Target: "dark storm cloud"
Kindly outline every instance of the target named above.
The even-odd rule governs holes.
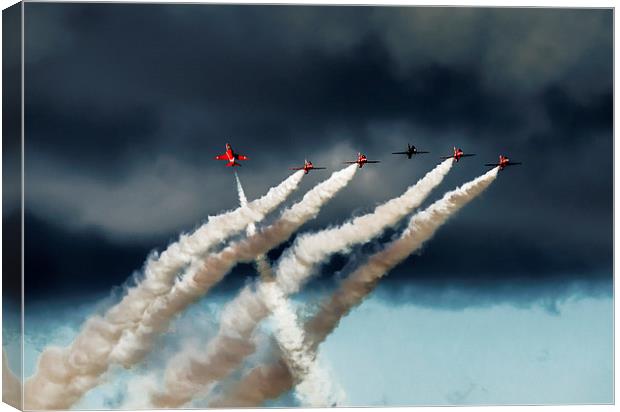
[[[61,147],[60,155],[76,169],[87,169],[95,164],[109,170],[110,163],[130,164],[134,155],[133,148],[142,144],[148,144],[149,139],[158,127],[158,117],[154,112],[142,107],[126,108],[118,112],[104,111],[86,104],[73,107],[71,111],[54,105],[33,103],[28,105],[28,116],[29,122],[32,126],[28,129],[28,135],[47,137],[37,141],[36,149],[45,152],[56,152]]]
[[[490,190],[449,223],[413,262],[421,277],[438,275],[454,281],[467,276],[487,277],[501,270],[507,283],[523,276],[533,285],[541,278],[563,274],[572,279],[598,272],[610,279],[612,260],[612,12],[606,10],[489,9],[340,7],[71,4],[26,4],[26,194],[29,212],[50,236],[93,236],[123,256],[123,265],[99,269],[127,275],[138,266],[149,246],[161,248],[181,230],[189,230],[208,215],[234,206],[237,200],[230,171],[212,159],[227,141],[252,158],[239,172],[249,197],[257,197],[288,174],[286,169],[308,157],[333,169],[360,150],[384,163],[364,170],[307,228],[319,228],[367,211],[376,203],[400,193],[435,164],[437,156],[458,145],[479,155],[457,164],[438,192],[447,190],[481,173],[481,164],[495,160],[499,151],[525,164],[502,173]],[[34,275],[65,279],[71,258],[59,249],[48,264],[56,270]],[[410,142],[432,152],[429,156],[405,162],[388,154]],[[95,243],[77,242],[72,245],[75,256],[97,256]],[[305,179],[300,194],[322,178],[318,173]],[[454,256],[469,261],[469,266],[449,264]]]
[[[140,269],[145,258],[151,250],[150,245],[132,243],[122,244],[112,243],[95,230],[85,230],[78,232],[67,232],[51,223],[39,219],[35,216],[28,214],[25,218],[25,249],[31,254],[26,263],[25,290],[33,297],[50,294],[60,297],[70,296],[73,289],[93,293],[111,289],[111,285],[122,285],[134,270]]]

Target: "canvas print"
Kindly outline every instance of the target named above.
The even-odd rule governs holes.
[[[27,410],[264,407],[613,404],[613,9],[97,3],[24,2],[4,11],[3,268],[3,401]]]

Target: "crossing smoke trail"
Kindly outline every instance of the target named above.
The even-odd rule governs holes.
[[[237,354],[250,355],[254,350],[254,344],[250,340],[248,333],[238,329],[238,334],[231,336],[220,334],[211,342],[210,348],[218,348],[219,354],[213,354],[213,350],[207,349],[207,357],[213,355],[214,362],[196,362],[191,368],[191,373],[197,374],[201,376],[225,376],[227,371],[236,366],[224,351],[229,351]],[[220,320],[222,330],[234,330],[238,324],[253,323],[258,322],[254,319],[255,313],[263,313],[265,309],[261,302],[249,287],[245,287],[236,300],[227,306]],[[178,407],[189,401],[193,395],[205,391],[205,386],[204,382],[197,380],[193,382],[185,381],[181,378],[171,378],[168,372],[168,388],[176,385],[169,395],[164,393],[154,395],[150,402],[158,407]],[[255,264],[262,280],[267,281],[273,279],[271,268],[264,254],[256,258]],[[168,361],[170,371],[174,365],[178,365],[188,362],[187,358],[194,359],[200,358],[204,353],[192,351],[178,354]],[[235,174],[240,201],[242,205],[247,202],[244,191],[239,178]],[[254,235],[255,227],[250,225],[247,230],[248,236]],[[179,386],[178,382],[183,382]]]
[[[339,403],[343,400],[336,391],[336,388],[327,374],[313,357],[311,353],[305,348],[304,339],[304,332],[299,324],[296,313],[281,289],[274,282],[270,282],[261,289],[263,299],[271,312],[276,324],[274,334],[277,344],[282,352],[282,356],[292,374],[294,381],[297,382],[295,395],[302,406],[319,407],[325,407]]]
[[[38,372],[34,379],[29,380],[28,409],[55,409],[68,408],[88,390],[95,386],[110,364],[117,363],[129,367],[139,362],[150,349],[155,338],[167,329],[173,317],[203,295],[229,271],[237,262],[250,262],[287,239],[295,231],[308,220],[316,216],[322,206],[351,181],[357,169],[353,165],[332,174],[330,178],[316,186],[305,195],[302,200],[283,212],[278,220],[263,230],[246,239],[229,245],[219,253],[210,255],[202,262],[192,263],[181,280],[177,281],[169,293],[158,296],[146,305],[142,305],[142,315],[135,328],[120,330],[103,318],[97,316],[88,320],[84,330],[67,350],[50,348],[40,358]]]
[[[371,293],[380,279],[433,236],[437,229],[442,225],[454,214],[488,187],[497,177],[498,169],[494,168],[485,174],[446,194],[439,200],[426,209],[413,216],[400,238],[392,242],[383,250],[370,257],[367,262],[352,273],[342,282],[339,288],[329,299],[322,303],[317,314],[305,323],[304,328],[306,336],[298,351],[297,356],[305,356],[314,361],[318,347],[337,326],[342,318],[363,301],[366,296]],[[243,406],[257,406],[269,399],[274,399],[294,387],[299,381],[296,371],[289,367],[289,359],[283,352],[281,357],[274,363],[257,367],[247,373],[237,385],[228,389],[223,396],[211,402],[210,407]],[[309,382],[301,382],[312,389],[312,375]]]
[[[181,280],[173,288],[170,293],[159,298],[147,309],[138,327],[132,331],[127,331],[113,350],[111,357],[115,361],[128,367],[140,361],[144,354],[148,352],[155,337],[166,330],[173,317],[206,293],[230,271],[237,263],[254,261],[257,257],[266,253],[286,240],[307,221],[315,217],[323,205],[349,183],[355,174],[356,169],[353,165],[334,173],[326,180],[316,186],[304,195],[303,199],[284,211],[274,223],[242,241],[232,243],[220,252],[208,256],[200,263],[192,264]]]
[[[304,173],[300,171],[293,174],[276,187],[270,189],[263,197],[232,211],[211,218],[191,235],[181,235],[178,241],[172,244],[162,254],[150,256],[144,267],[144,278],[135,286],[129,289],[123,299],[103,316],[94,316],[88,320],[79,335],[69,347],[65,348],[50,347],[41,354],[36,374],[25,382],[25,407],[29,409],[59,409],[68,408],[88,390],[96,385],[99,378],[107,369],[111,361],[110,356],[115,345],[121,337],[124,331],[137,327],[147,307],[153,302],[170,291],[174,284],[177,274],[191,262],[207,253],[211,248],[243,229],[249,224],[259,220],[279,206],[298,186]]]
[[[464,206],[485,190],[497,178],[498,168],[493,168],[485,174],[448,193],[441,199],[423,211],[415,215],[411,220],[408,227],[399,239],[391,243],[387,248],[371,257],[367,263],[354,272],[343,281],[337,293],[329,300],[322,305],[318,313],[308,325],[307,329],[310,341],[314,342],[311,346],[314,351],[330,332],[336,328],[341,318],[347,314],[354,307],[360,304],[365,297],[373,290],[377,282],[391,270],[433,236],[439,227]]]
[[[277,266],[276,271],[277,286],[271,282],[261,282],[258,293],[253,293],[250,286],[246,286],[238,296],[224,309],[219,333],[207,346],[206,350],[200,353],[179,353],[168,362],[165,375],[165,387],[163,391],[152,396],[153,406],[170,408],[182,406],[194,397],[205,393],[211,384],[227,376],[239,367],[244,358],[256,350],[251,338],[258,324],[271,313],[263,299],[276,296],[280,292],[272,290],[277,287],[287,294],[296,292],[312,274],[314,267],[334,253],[344,250],[356,244],[364,243],[377,236],[387,227],[393,226],[422,203],[435,186],[440,183],[451,168],[453,163],[451,159],[441,163],[400,196],[378,206],[372,213],[358,217],[338,227],[314,233],[299,236],[293,247],[284,253]]]
[[[297,315],[284,295],[283,291],[278,290],[280,285],[271,284],[261,284],[264,300],[272,313],[275,324],[275,337],[287,363],[297,383],[296,390],[296,395],[302,405],[314,407],[325,407],[337,402],[336,394],[329,378],[305,346],[304,341],[304,332],[297,319]],[[429,194],[431,189],[441,181],[453,163],[452,159],[448,159],[440,164],[437,169],[428,174],[433,178],[430,186],[424,178],[422,186],[427,190],[416,192],[411,190],[418,195],[416,206]],[[283,287],[288,288],[288,293],[297,292],[304,279],[305,273],[300,276],[300,272],[295,272],[293,266],[300,264],[293,259],[283,261],[283,267],[286,267]],[[370,215],[372,221],[376,222],[395,207],[400,206],[396,200],[383,205],[377,213],[380,217]],[[369,239],[366,225],[362,225],[360,231],[355,231],[359,239],[365,235],[365,241]],[[316,248],[316,242],[308,242],[302,250],[303,253],[313,253],[312,247]],[[334,248],[343,245],[337,241],[325,239]],[[407,193],[397,200],[407,197]],[[417,188],[417,183],[412,189]]]

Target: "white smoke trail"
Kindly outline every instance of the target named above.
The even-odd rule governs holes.
[[[124,364],[133,362],[133,358],[148,348],[152,339],[148,336],[160,332],[158,328],[167,327],[167,322],[172,316],[169,312],[177,313],[196,297],[203,293],[219,280],[236,262],[243,261],[248,262],[265,253],[285,240],[305,222],[316,215],[323,204],[333,197],[336,193],[347,185],[356,173],[357,168],[353,165],[334,173],[326,180],[316,186],[306,194],[302,200],[284,212],[278,221],[267,228],[243,241],[228,247],[217,255],[209,256],[201,267],[190,267],[189,272],[167,298],[165,304],[155,308],[154,314],[146,318],[143,326],[125,340],[125,345],[117,345],[117,351],[123,359]],[[156,394],[153,398],[154,404],[172,408],[178,401],[176,394],[186,391],[196,392],[196,385],[189,381],[184,385],[177,385],[174,380],[166,379],[176,388],[173,394]],[[221,336],[216,342],[225,343],[225,348],[232,348],[231,340]],[[173,371],[167,374],[167,376],[175,376]],[[184,364],[177,360],[175,364]],[[205,369],[197,367],[196,371]]]
[[[300,171],[293,174],[276,187],[270,189],[265,196],[233,211],[212,217],[191,235],[182,235],[179,240],[168,247],[161,255],[150,258],[144,267],[144,278],[134,287],[130,288],[124,298],[107,312],[104,317],[94,316],[86,322],[85,326],[73,343],[68,348],[48,348],[41,354],[36,374],[25,382],[25,407],[29,409],[59,409],[68,408],[88,390],[96,385],[100,377],[107,369],[110,363],[109,355],[124,331],[137,327],[147,307],[169,292],[173,286],[177,274],[192,261],[208,252],[211,248],[243,229],[249,224],[259,220],[280,205],[298,186],[304,174]]]
[[[371,256],[365,264],[357,269],[344,280],[338,290],[327,300],[321,304],[319,312],[304,325],[306,337],[302,343],[299,339],[292,339],[288,342],[299,346],[286,349],[292,352],[304,368],[311,369],[308,364],[316,358],[316,350],[328,335],[335,329],[342,318],[354,307],[360,304],[367,295],[372,292],[378,281],[393,268],[433,236],[437,229],[442,225],[454,214],[488,187],[496,179],[498,170],[494,168],[485,174],[446,194],[439,200],[426,209],[413,216],[400,238],[392,242],[383,250]],[[323,396],[322,392],[312,393],[317,387],[316,377],[309,375],[300,381],[299,372],[303,368],[291,369],[290,355],[282,352],[282,357],[272,364],[258,367],[246,374],[238,384],[231,388],[220,398],[213,401],[210,406],[214,407],[237,406],[257,406],[269,399],[274,399],[295,386],[303,385],[304,396]],[[276,390],[260,385],[258,380],[267,380]]]
[[[377,208],[374,213],[353,220],[352,225],[339,228],[337,232],[324,231],[321,239],[302,238],[292,254],[287,255],[279,264],[277,273],[285,275],[277,277],[279,285],[263,284],[262,290],[265,301],[273,315],[275,323],[275,336],[294,377],[298,380],[296,394],[302,405],[314,407],[324,407],[333,404],[336,400],[333,386],[304,343],[305,338],[303,330],[299,324],[296,314],[284,297],[284,293],[296,293],[311,273],[311,268],[304,268],[303,264],[325,259],[326,255],[348,247],[350,243],[358,243],[361,239],[370,240],[378,229],[385,226],[390,217],[398,220],[389,222],[393,225],[402,217],[402,212],[407,209],[401,205],[416,195],[416,200],[413,205],[417,206],[443,178],[454,162],[449,158],[422,179],[420,185],[416,184],[402,196],[392,200]],[[273,292],[277,287],[282,287],[286,292]],[[353,223],[358,223],[360,229],[353,230]]]
[[[166,374],[170,394],[153,392],[151,403],[159,407],[175,408],[192,399],[193,395],[206,392],[209,388],[205,382],[199,380],[187,381],[181,376],[171,375],[179,369],[179,365],[183,365],[183,369],[189,369],[193,373],[200,376],[209,375],[220,375],[231,368],[229,357],[225,351],[250,355],[254,350],[254,343],[250,341],[249,331],[240,326],[248,323],[255,324],[254,315],[264,312],[264,306],[249,287],[245,287],[234,301],[228,305],[221,318],[221,328],[225,330],[237,329],[238,333],[234,336],[220,334],[213,340],[205,353],[189,349],[174,356],[168,363],[177,367],[175,368],[169,367]],[[256,258],[255,264],[262,280],[271,279],[271,268],[264,254]],[[240,203],[242,207],[247,201],[241,182],[237,174],[235,174]],[[214,348],[220,348],[218,356],[214,357],[213,362],[203,361],[212,357]],[[255,233],[255,226],[249,225],[247,231],[248,237]],[[193,361],[192,367],[188,364]]]
[[[246,206],[248,202],[244,190],[242,186],[237,172],[235,172],[235,176],[239,200],[241,206]]]
[[[262,280],[266,280],[272,278],[272,270],[270,265],[265,255],[261,255],[256,258],[255,263],[256,268]],[[248,202],[243,188],[237,173],[235,171],[235,176],[236,180],[240,203],[241,207],[248,205]],[[253,222],[248,225],[246,230],[247,236],[253,236],[256,232],[256,226],[254,222]]]
[[[288,366],[297,384],[296,395],[302,406],[317,407],[327,407],[343,400],[338,397],[339,393],[327,374],[314,359],[308,349],[305,348],[304,337],[304,331],[299,325],[296,313],[290,305],[289,301],[280,287],[274,282],[267,282],[262,284],[260,290],[263,300],[272,314],[275,324],[274,336],[283,354],[283,358]]]
[[[411,187],[402,195],[376,207],[373,212],[353,219],[339,227],[297,237],[294,247],[290,248],[279,261],[276,270],[278,284],[286,294],[296,293],[312,273],[314,267],[335,253],[366,242],[381,234],[385,228],[393,226],[421,204],[435,187],[441,183],[453,164],[452,158],[441,163]]]
[[[391,243],[383,250],[370,257],[367,262],[356,270],[343,281],[338,291],[327,301],[322,304],[318,313],[308,325],[306,329],[311,338],[309,340],[313,342],[311,346],[315,347],[336,327],[341,318],[347,314],[352,308],[360,304],[365,297],[373,290],[375,285],[380,279],[409,255],[417,250],[434,235],[438,228],[442,225],[453,215],[487,188],[497,178],[498,168],[494,168],[483,175],[446,194],[426,209],[413,216],[409,223],[408,227],[399,238]]]
[[[254,325],[262,319],[266,310],[262,301],[259,297],[251,288],[246,286],[234,301],[227,305],[220,319],[220,332],[210,341],[205,350],[187,350],[179,352],[175,356],[168,360],[165,373],[165,390],[161,392],[152,392],[150,402],[155,408],[179,408],[199,395],[206,395],[215,381],[228,375],[229,371],[237,368],[239,357],[243,358],[255,352],[256,348],[254,342],[251,338],[254,328],[247,325]],[[225,331],[234,331],[237,333],[222,333]]]
[[[126,330],[119,342],[112,351],[111,359],[128,367],[139,361],[149,350],[155,336],[165,331],[171,319],[197,299],[209,291],[211,287],[221,280],[232,267],[241,262],[252,262],[258,256],[264,254],[287,239],[306,222],[317,215],[322,206],[348,184],[355,174],[356,168],[351,166],[333,173],[329,178],[306,193],[302,200],[284,211],[278,220],[268,227],[241,241],[231,244],[220,252],[209,256],[199,264],[192,264],[182,279],[173,288],[170,293],[157,299],[147,308],[139,325],[135,330]]]
[[[335,294],[328,304],[323,305],[316,321],[309,326],[313,334],[325,335],[332,330],[346,312],[341,311],[352,303],[359,304],[362,296],[366,296],[373,288],[378,279],[383,276],[433,236],[435,232],[448,218],[483,191],[497,176],[498,169],[493,169],[484,175],[447,194],[428,208],[414,216],[402,236],[382,251],[372,256],[367,263],[352,273],[341,285],[342,293]],[[289,366],[296,365],[290,369],[298,380],[300,373],[318,368],[316,360],[316,353],[306,345],[304,333],[302,327],[288,325],[284,326],[301,335],[281,346]],[[319,381],[322,377],[312,373],[302,376],[296,388],[297,395],[311,404],[320,403],[316,406],[325,406],[326,394],[319,385],[327,383]]]
[[[244,358],[255,349],[250,339],[257,326],[271,312],[262,300],[270,295],[268,290],[276,286],[263,282],[259,288],[267,287],[267,293],[253,294],[249,285],[224,310],[223,318],[232,320],[222,324],[216,338],[210,341],[205,352],[201,354],[181,354],[170,361],[166,369],[165,388],[163,392],[153,395],[152,403],[157,407],[179,407],[190,401],[195,396],[205,392],[205,387],[225,377],[239,367]],[[376,207],[372,213],[354,219],[338,227],[298,237],[294,246],[284,253],[277,267],[276,279],[285,294],[296,292],[312,274],[315,267],[331,255],[356,244],[364,243],[377,236],[386,228],[394,225],[422,203],[435,186],[440,183],[451,168],[453,163],[451,159],[441,163],[416,183],[407,189],[404,194]],[[272,277],[261,277],[266,281]]]
[[[209,408],[228,408],[259,407],[263,405],[265,401],[276,399],[293,388],[294,379],[288,366],[280,354],[272,363],[263,364],[253,368],[241,378],[241,380],[235,384],[227,387],[223,393],[209,402]]]
[[[244,190],[242,186],[239,178],[237,172],[235,172],[235,176],[238,194],[241,207],[248,207],[248,202]],[[254,222],[250,222],[247,227],[246,232],[248,236],[253,235],[256,231],[256,226]]]

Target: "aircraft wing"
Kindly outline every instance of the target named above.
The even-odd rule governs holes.
[[[366,163],[380,163],[380,161],[372,160],[367,160]]]
[[[357,161],[346,161],[342,163],[346,164],[356,164],[359,162]]]
[[[392,152],[392,154],[408,154],[408,152]]]
[[[214,158],[217,160],[229,160],[227,155],[225,154],[221,154],[223,155],[218,155]]]
[[[447,159],[454,158],[454,156],[441,156],[440,159]]]
[[[248,160],[248,157],[244,155],[237,154],[237,159],[240,160]]]
[[[296,168],[289,168],[289,170],[304,170],[304,169],[303,167],[300,167]]]
[[[486,164],[483,166],[495,167],[499,166],[498,162],[497,164]]]
[[[314,170],[322,170],[326,169],[326,167],[313,167]]]
[[[420,154],[426,154],[431,152],[428,151],[418,151],[415,153]]]
[[[475,154],[465,154],[461,155],[461,157],[468,157],[475,156]]]

